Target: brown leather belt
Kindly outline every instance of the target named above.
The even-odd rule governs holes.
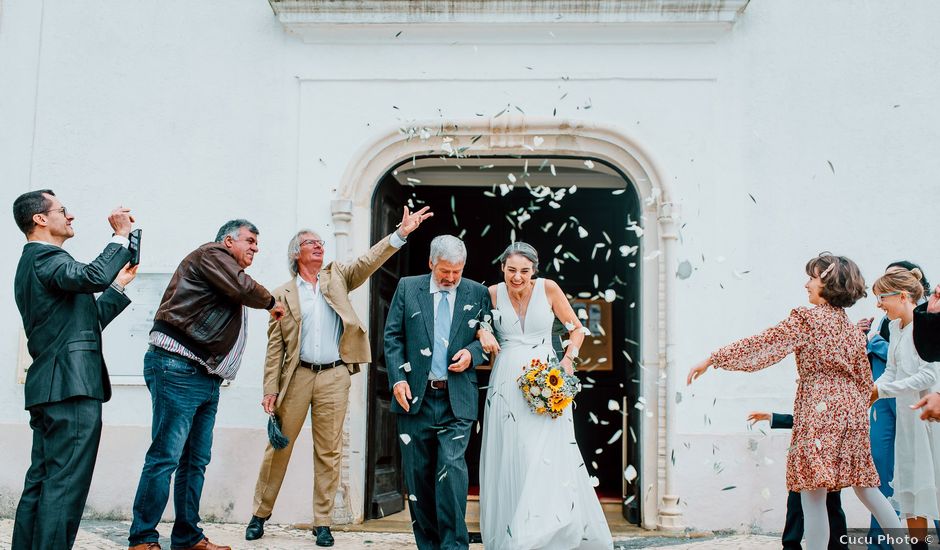
[[[447,380],[428,380],[428,388],[434,390],[447,390]]]
[[[315,364],[307,362],[300,360],[300,366],[310,369],[317,372],[346,364],[340,359],[335,361],[331,363],[319,364]]]

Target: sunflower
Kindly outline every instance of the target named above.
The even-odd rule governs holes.
[[[562,394],[558,393],[554,393],[549,399],[549,405],[550,409],[554,412],[559,412],[563,411],[566,406],[570,403],[571,399]]]
[[[545,385],[555,391],[559,390],[563,386],[564,382],[560,372],[557,368],[555,369],[551,369],[546,376]]]

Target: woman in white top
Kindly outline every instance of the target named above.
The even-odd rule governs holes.
[[[924,293],[919,269],[908,270],[902,267],[892,267],[872,285],[880,309],[885,311],[889,320],[890,340],[886,369],[878,379],[872,392],[872,403],[879,398],[896,398],[896,420],[895,463],[893,504],[907,522],[911,536],[923,541],[927,533],[928,519],[940,520],[940,431],[939,427],[918,419],[918,413],[910,408],[925,395],[940,389],[939,365],[922,360],[913,346],[913,311]],[[912,548],[928,547],[923,543]]]

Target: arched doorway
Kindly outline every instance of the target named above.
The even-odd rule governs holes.
[[[639,507],[642,526],[678,526],[682,520],[671,485],[671,467],[667,458],[671,445],[668,387],[671,295],[669,271],[675,235],[671,192],[660,183],[653,163],[635,144],[614,129],[594,124],[506,116],[494,118],[393,130],[367,145],[346,172],[339,190],[341,198],[332,204],[339,256],[350,250],[350,234],[357,235],[356,249],[366,246],[365,237],[374,239],[388,230],[388,219],[407,200],[435,201],[439,217],[446,219],[456,213],[448,186],[397,185],[399,189],[391,193],[396,167],[402,171],[439,168],[480,170],[484,159],[495,165],[500,158],[517,168],[528,159],[557,159],[558,164],[593,162],[595,171],[608,170],[620,176],[620,200],[611,187],[581,188],[568,197],[586,197],[566,208],[587,208],[573,217],[583,220],[622,215],[620,229],[633,232],[636,244],[618,243],[610,255],[621,254],[620,246],[636,246],[648,256],[645,262],[640,254],[620,279],[636,273],[636,300],[623,300],[623,323],[614,330],[632,330],[633,352],[625,345],[620,349],[623,362],[639,366],[627,379],[626,366],[614,377],[622,401],[606,400],[627,423],[613,442],[599,447],[581,443],[585,455],[602,450],[593,461],[597,470],[607,472],[614,468],[604,463],[614,454],[608,449],[619,441],[626,448],[616,458],[637,470],[639,476],[628,483],[618,474],[627,506]],[[371,369],[365,406],[369,411],[364,484],[368,493],[363,503],[365,519],[377,514],[382,501],[392,503],[401,498],[394,482],[394,457],[384,453],[373,439],[395,431],[379,394],[382,381],[376,367]],[[394,271],[373,278],[370,318],[373,344],[379,346],[383,313],[382,294],[397,281]],[[587,292],[590,299],[599,288],[592,275],[579,271],[570,275],[573,293]],[[519,212],[514,191],[466,185],[476,193],[491,192],[512,211]],[[472,225],[482,239],[487,216],[505,215],[492,209],[484,213],[468,212],[464,225]],[[482,271],[475,277],[491,283],[499,275],[488,259],[472,257],[470,262]],[[427,260],[413,260],[405,253],[389,269],[410,271]],[[504,234],[485,247],[494,257],[509,240]],[[413,238],[408,249],[419,257],[427,252]],[[539,241],[543,254],[551,258],[556,248]],[[591,252],[578,254],[574,243],[568,254],[589,259]],[[610,420],[586,420],[612,430]],[[588,196],[594,192],[606,193],[606,200]],[[529,193],[520,183],[519,201]],[[598,239],[589,241],[596,257]],[[448,229],[460,229],[460,218]],[[609,246],[615,238],[608,230]],[[529,175],[539,167],[528,166]],[[491,221],[489,231],[498,231]],[[589,284],[577,278],[590,277]],[[577,263],[568,255],[565,262]],[[633,213],[638,219],[622,216]],[[633,315],[634,325],[626,320]],[[609,379],[597,386],[609,385]]]

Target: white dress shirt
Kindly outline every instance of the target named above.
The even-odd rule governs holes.
[[[311,284],[298,275],[296,279],[301,310],[301,335],[300,360],[315,364],[324,364],[333,362],[340,359],[339,343],[343,330],[342,322],[338,315],[327,303],[319,287],[319,275],[316,284]]]
[[[309,283],[298,274],[296,278],[296,283],[299,294],[301,310],[301,340],[300,359],[308,363],[319,364],[331,363],[341,359],[339,348],[341,338],[343,331],[343,324],[338,315],[326,301],[319,287],[319,273],[315,284]],[[400,248],[407,242],[400,237],[396,231],[390,237],[389,244],[395,248]]]

